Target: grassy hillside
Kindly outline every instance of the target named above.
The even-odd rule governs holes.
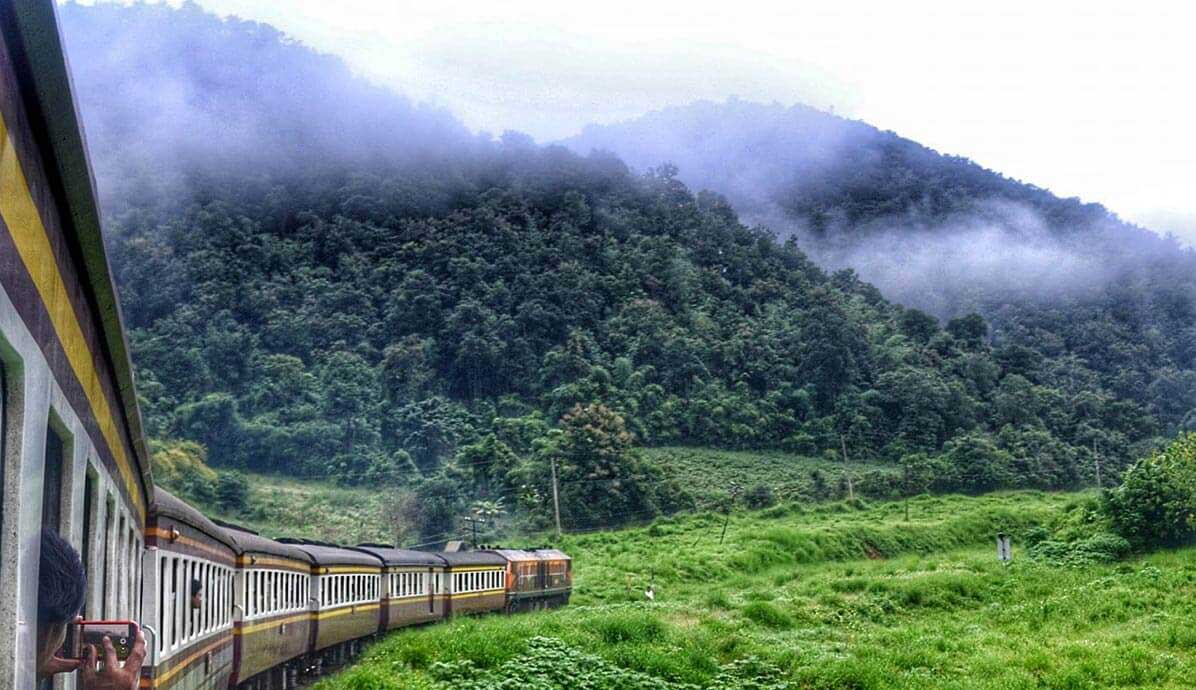
[[[370,649],[359,665],[318,685],[321,690],[416,688],[1006,688],[1189,687],[1196,679],[1196,638],[1189,626],[1196,586],[1196,550],[1168,552],[1117,564],[1062,568],[1029,560],[1019,546],[1021,536],[1031,525],[1050,519],[1083,496],[1019,493],[975,498],[916,498],[910,524],[905,524],[900,503],[857,509],[837,503],[812,512],[783,508],[734,515],[723,546],[718,545],[720,522],[711,515],[661,522],[654,527],[566,538],[564,547],[576,556],[577,595],[570,608],[545,614],[477,618],[397,633]],[[1000,528],[1015,534],[1015,563],[1005,567],[996,562],[988,538]],[[654,581],[656,602],[646,602],[641,590]]]
[[[234,513],[219,510],[215,505],[204,505],[213,515],[250,527],[269,537],[294,536],[350,543],[370,541],[394,542],[417,538],[407,530],[398,530],[393,511],[399,489],[339,485],[329,480],[312,480],[249,472],[244,474],[250,487],[245,510]],[[705,509],[726,498],[728,487],[735,482],[745,490],[761,485],[770,487],[776,500],[818,500],[843,495],[844,468],[841,462],[777,452],[725,451],[705,448],[669,447],[644,449],[644,454],[659,464],[664,475],[690,488],[694,506]],[[900,470],[893,465],[874,463],[854,463],[850,466],[859,495],[869,495],[869,488],[886,487],[885,478],[898,478]]]
[[[820,500],[845,497],[844,479],[847,471],[851,472],[856,489],[862,495],[882,496],[902,474],[900,468],[892,463],[856,460],[846,467],[839,456],[808,457],[780,451],[733,451],[694,447],[663,447],[644,449],[644,454],[659,466],[664,474],[675,479],[690,492],[700,506],[724,498],[733,482],[746,491],[759,486],[767,486],[777,500]]]
[[[250,487],[246,509],[233,513],[219,510],[216,506],[204,506],[208,514],[249,527],[268,537],[303,537],[352,544],[393,540],[396,536],[388,527],[386,507],[388,500],[387,493],[360,487],[341,487],[327,481],[301,480],[277,476],[250,473],[246,475]]]

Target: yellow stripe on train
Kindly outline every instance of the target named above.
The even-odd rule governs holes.
[[[101,433],[116,460],[127,490],[141,518],[145,519],[145,507],[111,409],[102,388],[99,375],[62,277],[58,270],[53,251],[6,124],[0,116],[0,214],[8,228],[21,260],[32,279],[50,317],[53,327],[61,342],[71,367],[79,381],[90,404]]]

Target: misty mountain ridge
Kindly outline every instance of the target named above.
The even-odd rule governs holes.
[[[448,111],[420,104],[354,75],[340,58],[315,51],[270,26],[233,17],[222,19],[187,1],[176,9],[164,4],[64,4],[59,9],[66,51],[105,210],[120,210],[113,206],[167,189],[173,194],[191,194],[195,177],[235,170],[247,175],[281,172],[299,176],[311,165],[364,169],[423,164],[431,166],[470,150],[476,138]]]
[[[891,299],[947,318],[977,310],[992,316],[1002,305],[1090,298],[1158,261],[1193,261],[1175,241],[1124,223],[1098,204],[1084,204],[1002,176],[963,158],[943,155],[893,133],[804,106],[765,105],[733,99],[663,109],[625,123],[591,126],[562,144],[583,154],[596,149],[609,151],[640,171],[671,162],[687,186],[723,194],[745,222],[767,226],[781,238],[796,237],[801,248],[827,270],[851,267]],[[408,169],[425,177],[427,187],[440,187],[457,163],[497,144],[487,135],[474,135],[448,111],[423,105],[355,76],[339,58],[316,52],[266,24],[218,17],[190,2],[177,9],[162,5],[63,5],[62,23],[105,211],[118,213],[134,200],[211,196],[210,184],[234,169],[244,178],[277,173],[293,176],[332,166],[356,172]],[[505,140],[531,147],[530,138],[508,133]]]
[[[1059,198],[1044,189],[1006,177],[962,157],[945,155],[888,131],[802,105],[757,104],[732,98],[722,103],[707,101],[659,110],[623,123],[587,126],[581,134],[561,142],[578,152],[608,150],[639,170],[672,163],[685,184],[722,193],[748,222],[763,224],[782,237],[794,236],[810,255],[829,269],[852,267],[892,299],[948,317],[978,308],[987,311],[1004,302],[1053,302],[1063,298],[1091,296],[1108,283],[1124,279],[1154,261],[1192,261],[1192,253],[1173,239],[1124,222],[1099,204]]]
[[[475,136],[450,115],[355,79],[338,59],[317,54],[260,24],[217,18],[195,7],[67,5],[63,10],[64,33],[104,201],[113,267],[124,302],[150,433],[203,441],[220,463],[241,464],[265,457],[278,470],[321,443],[330,443],[306,463],[333,457],[357,473],[362,456],[381,468],[406,466],[400,451],[432,473],[461,447],[484,439],[496,414],[535,414],[554,424],[571,405],[599,402],[622,415],[641,441],[834,451],[844,433],[859,452],[895,458],[912,451],[936,454],[973,432],[1012,453],[1028,443],[1061,444],[1036,485],[1065,485],[1084,475],[1091,440],[1125,460],[1176,428],[1196,426],[1196,275],[1190,250],[1119,221],[1099,205],[1068,201],[877,129],[803,107],[700,103],[620,125],[589,128],[568,147],[614,152],[583,157],[562,146],[538,146],[526,135]],[[322,392],[351,379],[357,390],[333,401]],[[671,160],[679,166],[634,176],[623,161],[643,170]],[[363,408],[340,409],[360,394]],[[768,227],[744,228],[740,216]]]

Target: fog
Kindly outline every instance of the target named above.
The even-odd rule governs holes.
[[[585,155],[594,149],[613,152],[639,171],[672,162],[691,189],[710,189],[727,197],[745,222],[766,225],[781,237],[796,236],[802,249],[827,268],[853,267],[889,298],[946,317],[981,306],[980,301],[1042,299],[1087,294],[1153,255],[1176,255],[1177,243],[1124,223],[1099,206],[1055,198],[1044,190],[1014,182],[964,159],[950,158],[873,126],[807,107],[730,100],[663,109],[619,124],[592,126],[562,143]],[[110,212],[166,189],[190,194],[190,172],[232,170],[249,175],[283,170],[297,175],[314,166],[425,165],[464,155],[489,141],[491,135],[471,133],[451,112],[417,102],[355,76],[339,58],[314,51],[266,25],[212,15],[194,5],[67,5],[60,10],[68,55],[103,202]]]
[[[189,170],[268,171],[287,168],[297,172],[312,164],[386,162],[448,156],[469,145],[473,136],[450,112],[420,104],[354,76],[339,58],[314,52],[264,24],[219,18],[189,3],[176,10],[164,5],[66,5],[60,7],[60,17],[78,103],[103,200],[138,198],[148,179],[159,186],[186,185],[178,176]]]
[[[1187,254],[1178,242],[1124,222],[1099,205],[1056,198],[1047,191],[1006,178],[962,158],[944,156],[890,132],[808,107],[752,103],[732,98],[724,103],[704,102],[657,111],[623,123],[590,127],[563,143],[579,152],[608,149],[641,171],[665,164],[676,165],[679,177],[694,189],[710,189],[726,196],[747,223],[764,225],[781,237],[794,236],[803,249],[827,269],[851,267],[891,299],[947,318],[971,310],[990,311],[1004,301],[1052,300],[1090,295],[1155,257]]]

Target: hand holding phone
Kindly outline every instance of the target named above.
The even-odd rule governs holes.
[[[115,639],[110,635],[102,635],[100,644],[88,644],[80,673],[83,687],[87,690],[137,690],[140,678],[142,664],[146,655],[145,636],[134,623],[132,628],[124,628],[135,631],[123,664],[117,654],[117,644],[120,638]],[[103,669],[97,668],[99,660],[103,662]]]
[[[99,654],[104,649],[103,641],[105,637],[109,638],[117,660],[122,661],[128,659],[132,651],[140,630],[138,625],[132,621],[81,621],[69,627],[65,648],[65,658],[81,659],[86,657],[89,646],[95,648]]]

